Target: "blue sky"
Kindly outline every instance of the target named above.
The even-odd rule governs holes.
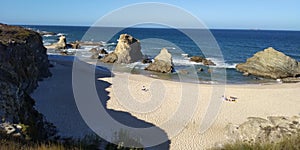
[[[148,2],[159,2],[166,3],[178,6],[186,10],[203,21],[209,28],[228,29],[260,29],[295,30],[300,30],[300,0],[250,0],[246,1],[238,0],[218,0],[220,1],[196,0],[191,1],[181,0],[148,1],[142,0],[115,0],[111,1],[103,0],[91,0],[87,1],[79,0],[6,0],[1,2],[2,6],[0,10],[0,22],[11,24],[27,24],[50,25],[91,25],[104,15],[112,11],[121,7],[135,3]]]

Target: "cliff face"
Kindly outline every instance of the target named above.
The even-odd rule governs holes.
[[[15,123],[21,123],[29,126],[27,133],[33,138],[41,139],[46,138],[52,134],[45,129],[53,130],[52,125],[46,122],[41,114],[36,111],[34,107],[34,100],[29,95],[38,85],[38,81],[43,79],[43,78],[51,76],[49,69],[49,63],[45,48],[43,45],[41,36],[38,33],[19,27],[0,24],[0,89],[1,87],[0,96],[0,116],[7,121]]]

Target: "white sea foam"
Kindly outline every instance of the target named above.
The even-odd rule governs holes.
[[[47,46],[52,44],[49,42],[44,42],[43,40],[44,46]]]
[[[184,56],[182,57],[188,58],[189,55],[184,53],[180,55]]]
[[[188,60],[191,58],[182,56],[182,58],[173,58],[173,61],[174,65],[204,65],[201,63],[199,63]],[[235,68],[237,64],[238,63],[229,64],[231,63],[226,63],[220,60],[213,58],[206,58],[213,61],[216,65],[217,66],[211,66],[209,67],[222,68]]]
[[[42,36],[46,37],[50,37],[54,35],[49,34],[46,34]]]
[[[198,65],[202,63],[198,63],[190,61],[188,58],[173,58],[173,64],[176,65]]]
[[[173,47],[155,47],[150,49],[161,50],[163,48],[165,48],[169,50],[175,50],[177,48]]]
[[[127,63],[126,67],[131,68],[143,69],[149,64],[144,64],[140,62],[136,62],[128,64]]]
[[[59,33],[55,36],[59,36],[68,35],[64,33]]]
[[[238,63],[232,63],[232,64],[224,62],[224,59],[223,61],[215,58],[206,58],[213,61],[216,65],[217,66],[213,66],[211,67],[222,68],[235,68],[237,64]]]

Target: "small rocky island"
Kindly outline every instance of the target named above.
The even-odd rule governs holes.
[[[143,56],[141,49],[140,41],[136,39],[130,35],[126,34],[121,34],[118,40],[118,43],[114,51],[115,52],[110,53],[100,60],[105,63],[124,63],[126,64],[142,60]]]
[[[244,75],[251,75],[260,76],[262,77],[282,80],[287,82],[292,81],[300,81],[300,80],[296,78],[300,75],[300,63],[298,62],[294,59],[278,51],[271,47],[268,48],[262,51],[258,52],[252,57],[248,59],[245,63],[238,64],[236,67],[237,70],[244,73]]]
[[[168,51],[166,48],[163,48],[158,55],[154,58],[154,62],[153,63],[149,63],[151,64],[144,69],[146,70],[158,72],[165,73],[171,73],[174,69],[172,60],[172,56]]]

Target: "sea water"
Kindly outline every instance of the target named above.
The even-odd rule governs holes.
[[[193,40],[181,31],[193,32],[194,29],[183,29],[179,30],[175,29],[157,28],[122,28],[96,27],[98,28],[67,26],[39,26],[27,25],[23,27],[29,28],[31,29],[58,33],[54,36],[48,35],[43,36],[43,41],[46,46],[57,41],[59,35],[65,35],[67,39],[67,42],[77,41],[91,41],[96,42],[103,41],[105,49],[110,52],[113,51],[116,45],[119,35],[123,33],[127,33],[140,40],[143,54],[151,58],[153,58],[159,53],[162,48],[167,48],[172,55],[176,72],[169,74],[164,74],[145,71],[144,69],[147,65],[140,63],[135,63],[123,65],[115,65],[98,63],[98,65],[104,66],[115,71],[132,73],[135,74],[141,74],[153,77],[176,81],[180,81],[182,76],[189,78],[189,75],[191,80],[184,80],[188,82],[215,83],[222,82],[225,76],[227,84],[271,83],[276,83],[275,80],[256,77],[254,76],[244,76],[235,69],[236,64],[244,62],[255,53],[269,47],[272,47],[299,61],[300,61],[300,31],[281,31],[259,30],[221,30],[217,29],[209,30],[211,32],[219,47],[223,58],[222,60],[218,59],[211,54],[209,58],[217,65],[213,67],[208,67],[201,64],[189,61],[189,56],[204,56],[202,51]],[[93,46],[88,47],[88,46],[76,51],[79,51],[82,57],[89,61],[90,53],[88,52]],[[48,55],[59,55],[58,51],[48,51]],[[188,74],[177,73],[181,70],[185,70],[189,72]],[[204,68],[204,72],[196,71],[200,68]],[[193,77],[197,72],[197,81]],[[214,70],[212,79],[212,74],[208,70]],[[75,50],[70,49],[70,51],[75,51]]]

